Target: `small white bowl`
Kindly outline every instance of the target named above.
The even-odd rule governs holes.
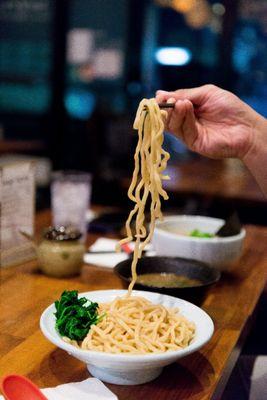
[[[244,238],[246,233],[244,229],[237,235],[226,237],[202,238],[187,236],[185,235],[196,229],[205,232],[213,234],[224,224],[225,220],[209,217],[180,215],[182,216],[173,216],[167,217],[161,222],[157,222],[152,241],[153,246],[158,256],[172,256],[179,257],[201,261],[206,263],[221,270],[227,270],[232,262],[237,260],[241,256]],[[180,234],[173,232],[182,232]]]
[[[181,314],[196,324],[196,334],[189,346],[184,349],[157,354],[137,355],[119,354],[115,354],[79,349],[65,342],[58,333],[55,328],[55,308],[54,304],[50,305],[43,313],[40,320],[40,328],[47,339],[60,348],[66,351],[73,356],[87,364],[87,368],[92,375],[106,382],[122,385],[136,385],[151,381],[160,375],[164,366],[171,364],[180,358],[190,354],[196,351],[209,341],[212,336],[214,330],[214,326],[212,321],[208,314],[198,307],[184,300],[161,294],[144,291],[133,291],[133,295],[142,296],[156,304],[162,304],[168,308],[179,307]],[[98,303],[111,301],[115,298],[126,294],[127,290],[103,290],[83,293],[78,296],[87,298]]]

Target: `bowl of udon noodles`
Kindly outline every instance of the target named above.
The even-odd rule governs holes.
[[[195,305],[181,299],[158,293],[133,290],[131,296],[127,296],[127,290],[104,290],[83,293],[79,295],[99,304],[99,309],[105,316],[99,324],[92,325],[87,335],[81,343],[61,337],[55,327],[55,304],[50,305],[43,313],[40,320],[40,327],[45,337],[54,344],[86,364],[90,374],[106,382],[121,385],[134,385],[148,382],[159,376],[164,367],[196,351],[206,344],[212,336],[214,329],[212,320],[207,313]]]
[[[216,232],[223,226],[225,221],[222,219],[203,216],[183,215],[177,216],[168,216],[162,221],[158,221],[155,228],[152,243],[157,255],[162,256],[180,257],[200,261],[208,264],[212,267],[218,268],[220,270],[228,270],[232,268],[241,255],[245,236],[245,229],[242,228],[239,233],[225,237],[220,237],[216,236]]]

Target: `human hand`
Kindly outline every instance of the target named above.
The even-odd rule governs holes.
[[[211,158],[237,157],[243,159],[254,146],[258,120],[263,118],[250,107],[233,94],[227,91],[213,85],[205,85],[200,87],[191,89],[183,89],[172,92],[168,92],[159,90],[156,95],[156,99],[159,103],[166,102],[175,102],[174,110],[168,109],[168,116],[166,124],[166,129],[184,141],[191,150]]]

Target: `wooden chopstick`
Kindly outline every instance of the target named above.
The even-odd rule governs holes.
[[[175,107],[175,103],[160,103],[158,104],[160,108],[173,108]]]

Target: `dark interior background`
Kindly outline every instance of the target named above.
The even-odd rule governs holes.
[[[234,92],[259,112],[267,117],[267,22],[267,4],[265,0],[222,0],[123,0],[117,1],[95,0],[1,0],[0,5],[0,26],[1,32],[0,55],[0,140],[38,141],[39,147],[30,153],[50,158],[54,169],[75,169],[94,173],[94,201],[116,204],[121,202],[120,179],[129,175],[132,167],[132,156],[135,140],[131,127],[136,108],[141,98],[154,96],[155,91],[160,88],[170,90],[212,83]],[[172,161],[197,157],[186,150],[182,143],[167,134],[165,144],[172,155]],[[250,222],[265,223],[265,219],[260,216],[265,209],[262,205],[257,211],[248,204],[235,204],[244,220]],[[183,50],[179,65],[165,65],[165,61],[157,59],[158,51],[173,47]],[[222,203],[210,203],[206,207],[195,198],[197,205],[193,211],[218,213]],[[183,207],[188,199],[183,198],[174,204]],[[40,198],[40,207],[48,204]],[[112,190],[103,191],[103,184]],[[193,11],[187,12],[191,6]]]

